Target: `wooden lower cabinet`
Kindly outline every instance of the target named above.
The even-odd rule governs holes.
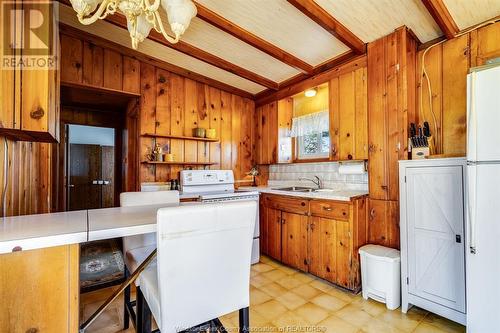
[[[264,206],[261,210],[260,217],[261,229],[261,242],[264,246],[261,247],[261,251],[271,257],[277,260],[281,261],[282,258],[281,253],[281,236],[282,230],[281,215],[281,211],[271,208],[266,207]]]
[[[399,249],[400,245],[399,213],[399,208],[398,201],[392,201],[369,199],[368,217],[369,233],[369,244],[376,244]]]
[[[286,212],[281,212],[282,226],[282,262],[286,264],[304,271],[307,271],[308,246],[308,217],[309,216]]]
[[[312,274],[330,281],[336,281],[336,266],[337,262],[336,257],[336,221],[332,219],[324,218],[316,216],[312,216],[310,219],[309,248],[309,272]]]
[[[47,248],[36,250],[23,251],[0,255],[0,297],[2,304],[2,309],[0,313],[0,332],[21,333],[29,332],[48,333],[71,333],[78,332],[79,318],[79,244],[74,244]]]
[[[261,252],[292,267],[315,275],[352,291],[359,291],[361,286],[358,248],[367,243],[367,230],[366,219],[367,199],[363,197],[347,203],[334,201],[299,199],[307,205],[296,205],[297,198],[264,194],[261,199]],[[286,205],[289,200],[291,205]],[[298,208],[294,213],[294,207]]]

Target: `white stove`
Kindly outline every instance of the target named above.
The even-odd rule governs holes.
[[[234,175],[232,170],[182,170],[180,173],[180,184],[183,195],[195,195],[202,202],[217,202],[247,200],[259,201],[259,192],[246,190],[236,190],[234,186]],[[259,242],[260,231],[259,230],[259,213],[257,204],[257,210],[255,226],[254,237],[252,252],[252,263],[257,263],[260,257]]]

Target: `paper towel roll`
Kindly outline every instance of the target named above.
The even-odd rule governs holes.
[[[347,174],[345,175],[352,174],[363,174],[365,173],[365,169],[364,162],[360,162],[362,163],[351,163],[341,164],[339,167],[339,174]]]

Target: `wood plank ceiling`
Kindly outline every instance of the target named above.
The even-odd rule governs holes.
[[[428,42],[443,35],[449,39],[461,30],[500,15],[500,0],[494,0],[270,0],[195,0],[199,12],[178,44],[168,44],[159,33],[152,32],[147,40],[140,44],[139,51],[150,56],[260,97],[283,88],[292,83],[309,77],[365,52],[367,43],[390,33],[399,27],[405,25],[412,30],[421,43]],[[60,21],[65,24],[104,38],[126,47],[131,47],[124,16],[114,15],[88,26],[83,26],[77,21],[75,12],[69,7],[67,0],[61,0]],[[164,12],[163,21],[168,22]]]

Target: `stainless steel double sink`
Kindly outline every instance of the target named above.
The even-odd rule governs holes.
[[[284,191],[295,192],[313,192],[316,190],[313,188],[307,187],[293,186],[292,187],[274,188],[274,190]]]
[[[292,192],[308,193],[312,193],[316,192],[317,193],[323,192],[327,192],[331,193],[334,192],[338,192],[341,190],[327,189],[318,189],[307,187],[295,186],[291,186],[293,187],[273,188],[273,190]]]

